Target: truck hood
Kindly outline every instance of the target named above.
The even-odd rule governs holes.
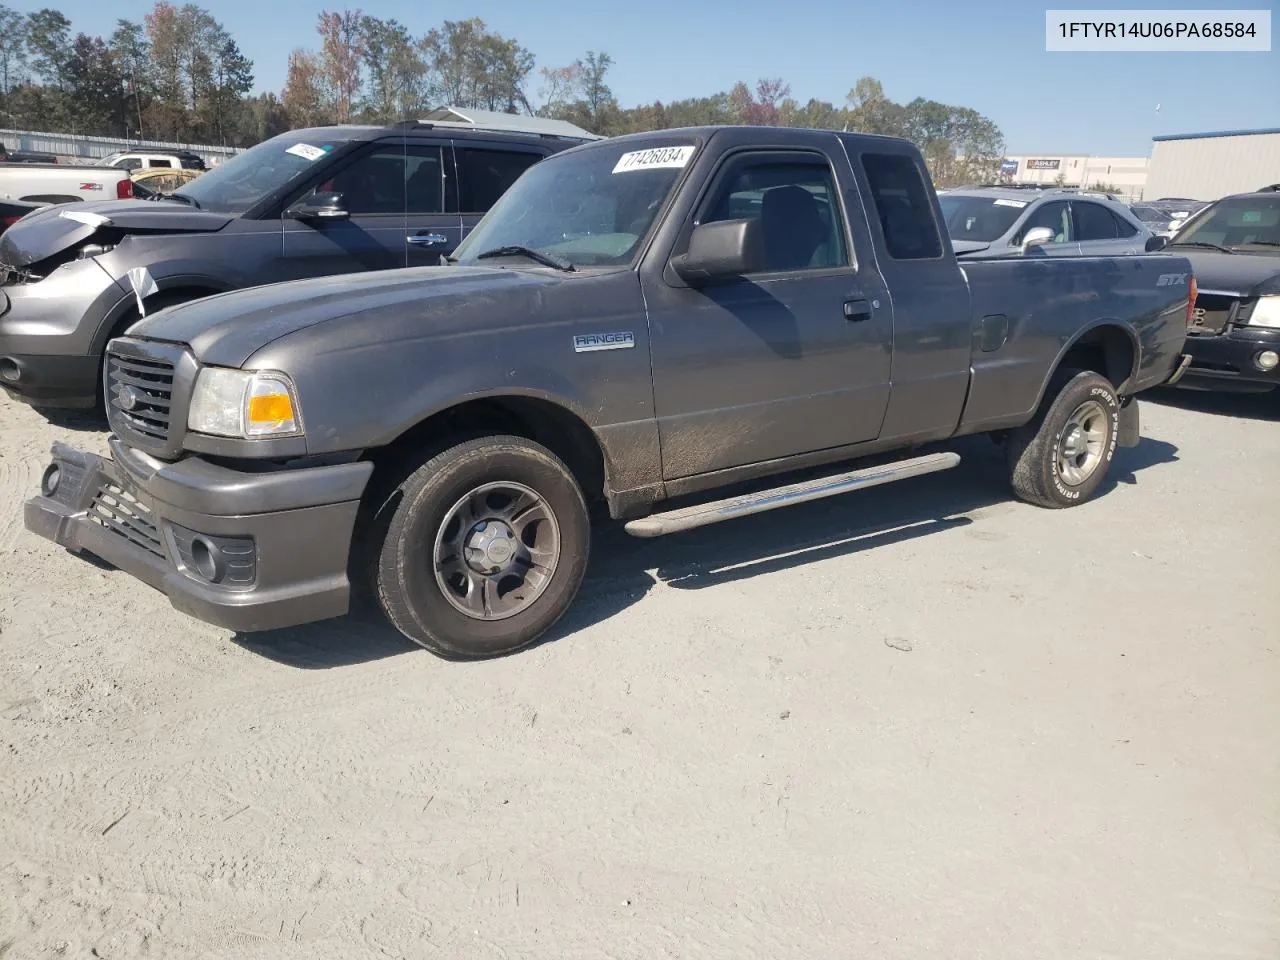
[[[413,313],[429,325],[435,318],[456,317],[465,305],[482,301],[495,308],[501,298],[533,294],[538,288],[558,282],[559,278],[538,272],[490,267],[434,266],[377,271],[284,282],[225,293],[170,307],[145,318],[128,329],[129,336],[189,345],[200,362],[213,365],[239,368],[256,352],[282,337],[328,321],[351,318],[359,322],[377,323],[378,318]]]
[[[1190,261],[1199,290],[1217,291],[1245,298],[1280,294],[1280,255],[1245,253],[1229,254],[1192,248],[1167,247],[1167,251],[1185,256]]]
[[[990,248],[991,243],[987,242],[968,240],[952,240],[951,245],[956,256],[961,256],[965,254],[984,251]]]
[[[82,203],[52,205],[31,214],[0,235],[0,262],[19,268],[27,267],[87,243],[98,234],[116,243],[125,235],[212,232],[222,229],[234,218],[230,215],[201,211],[181,203],[170,201],[99,201]]]

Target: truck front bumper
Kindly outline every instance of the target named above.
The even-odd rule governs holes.
[[[1269,391],[1280,384],[1280,330],[1243,326],[1218,335],[1187,336],[1185,349],[1193,358],[1180,384],[1185,387],[1245,391]]]
[[[25,502],[24,520],[27,529],[74,552],[88,551],[166,594],[175,609],[212,624],[239,632],[263,631],[341,616],[349,609],[348,555],[359,502],[374,465],[365,462],[243,473],[193,457],[169,464],[130,449],[113,436],[111,460],[56,443],[41,481],[41,493]]]

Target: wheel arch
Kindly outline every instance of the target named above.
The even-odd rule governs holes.
[[[609,468],[605,449],[596,433],[581,415],[562,402],[532,393],[507,392],[472,396],[431,413],[403,430],[390,443],[367,450],[363,457],[375,463],[375,476],[420,462],[443,445],[489,434],[512,434],[542,444],[563,461],[577,481],[589,503],[609,499]]]
[[[1093,371],[1109,380],[1119,396],[1124,394],[1126,385],[1131,382],[1137,371],[1140,354],[1138,338],[1130,325],[1118,319],[1100,319],[1084,328],[1062,346],[1051,364],[1041,384],[1034,409],[1038,409],[1044,401],[1046,392],[1058,372],[1065,368],[1075,368]]]

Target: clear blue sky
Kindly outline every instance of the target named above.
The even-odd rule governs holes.
[[[536,55],[539,67],[566,65],[589,49],[608,51],[615,60],[609,83],[623,106],[707,94],[764,76],[782,76],[801,103],[812,96],[839,104],[860,75],[876,76],[890,98],[903,103],[919,96],[973,108],[995,120],[1005,134],[1009,153],[1079,152],[1100,155],[1148,155],[1153,134],[1280,127],[1280,53],[1047,53],[1044,49],[1044,10],[1105,5],[1101,4],[956,3],[945,0],[900,0],[876,4],[811,0],[653,0],[643,4],[579,0],[485,0],[439,3],[404,0],[352,0],[346,5],[376,16],[397,18],[417,36],[447,18],[483,17],[491,29],[515,38]],[[205,4],[233,34],[254,65],[258,89],[280,91],[290,48],[319,46],[313,27],[319,9],[342,9],[343,3],[312,0],[211,0]],[[2,0],[22,12],[56,5],[80,32],[109,35],[118,16],[140,20],[152,4],[143,0]],[[1271,0],[1184,4],[1167,2],[1134,4],[1127,9],[1267,9]],[[528,93],[535,97],[539,83],[534,78]]]

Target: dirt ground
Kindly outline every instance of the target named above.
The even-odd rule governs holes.
[[[0,957],[15,958],[726,958],[1125,958],[1277,958],[1280,950],[1280,399],[1182,394],[1143,404],[1143,443],[1120,453],[1104,496],[1080,509],[1047,512],[1009,499],[997,450],[982,438],[960,444],[963,466],[946,473],[651,542],[602,531],[580,603],[547,644],[501,661],[453,666],[415,649],[379,623],[348,620],[266,635],[235,636],[176,614],[158,592],[26,533],[20,515],[55,438],[103,449],[103,433],[75,416],[52,425],[32,410],[0,399]]]

